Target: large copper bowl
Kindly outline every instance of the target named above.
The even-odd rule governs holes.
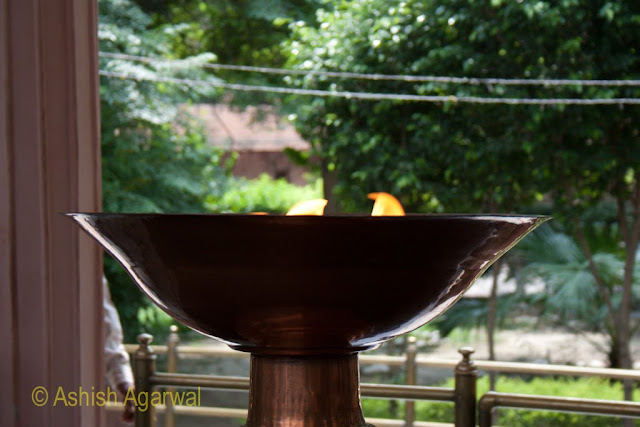
[[[471,215],[411,215],[403,217],[326,216],[184,215],[164,214],[77,214],[69,214],[117,259],[144,292],[167,313],[197,331],[223,341],[232,347],[262,357],[301,358],[312,357],[341,358],[372,347],[423,325],[450,307],[491,264],[546,218],[529,216]],[[351,423],[320,421],[314,424],[307,419],[299,425],[364,425],[356,420]],[[249,425],[298,425],[250,420]]]

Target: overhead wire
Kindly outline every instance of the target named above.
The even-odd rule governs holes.
[[[466,96],[444,95],[420,95],[393,93],[381,93],[323,90],[279,87],[275,86],[253,85],[231,83],[160,76],[138,76],[126,73],[99,70],[100,76],[140,81],[147,81],[169,83],[193,86],[203,86],[250,92],[264,92],[323,97],[335,97],[351,99],[407,101],[420,102],[451,102],[485,104],[535,105],[640,105],[640,98],[501,98]]]
[[[587,86],[610,87],[640,87],[640,80],[632,79],[595,80],[591,79],[534,79],[512,78],[487,78],[409,75],[377,74],[315,70],[304,70],[236,65],[211,63],[201,63],[193,66],[218,70],[228,70],[269,74],[292,75],[306,75],[353,79],[402,81],[411,82],[431,82],[476,85],[519,85],[548,86]],[[185,60],[179,60],[100,51],[98,56],[110,58],[149,63],[179,63]]]

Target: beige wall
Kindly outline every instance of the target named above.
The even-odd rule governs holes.
[[[101,268],[101,253],[98,247],[81,234],[60,211],[100,211],[100,172],[97,58],[97,2],[90,0],[0,0],[0,425],[4,427],[35,426],[103,426],[103,412],[96,408],[52,408],[50,404],[37,408],[30,399],[34,386],[44,386],[51,391],[60,386],[68,390],[103,386],[101,288],[99,280]]]

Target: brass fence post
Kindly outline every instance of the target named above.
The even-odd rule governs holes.
[[[468,347],[463,347],[458,350],[462,354],[463,358],[458,364],[455,369],[455,414],[454,423],[456,427],[474,427],[476,424],[476,398],[477,392],[476,388],[477,376],[477,370],[473,361],[469,358],[475,349]]]
[[[177,372],[177,364],[178,358],[177,347],[179,342],[178,327],[175,325],[171,325],[170,332],[167,342],[167,373],[173,373]],[[175,414],[172,399],[167,399],[165,403],[166,405],[166,409],[163,426],[167,427],[175,427]],[[175,387],[167,387],[166,391],[172,394],[176,392]]]
[[[416,359],[417,351],[416,338],[411,335],[408,339],[408,344],[406,353],[405,372],[405,385],[416,385]],[[405,400],[405,427],[413,427],[415,419],[415,402],[412,400]]]
[[[152,388],[149,379],[155,372],[155,364],[157,356],[150,347],[153,337],[148,334],[141,334],[136,338],[140,344],[139,348],[134,354],[134,370],[135,382],[136,400],[135,427],[154,427],[155,423],[155,412],[150,402]]]

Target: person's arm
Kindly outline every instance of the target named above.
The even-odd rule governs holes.
[[[112,389],[117,391],[122,399],[126,396],[129,390],[133,390],[134,385],[133,374],[131,368],[129,356],[124,347],[123,342],[123,335],[120,320],[116,309],[112,302],[106,278],[103,275],[103,291],[104,295],[103,299],[104,313],[105,341],[105,354],[106,376],[108,384]],[[129,400],[125,406],[122,416],[123,421],[132,422],[135,414],[135,407],[132,400]]]

